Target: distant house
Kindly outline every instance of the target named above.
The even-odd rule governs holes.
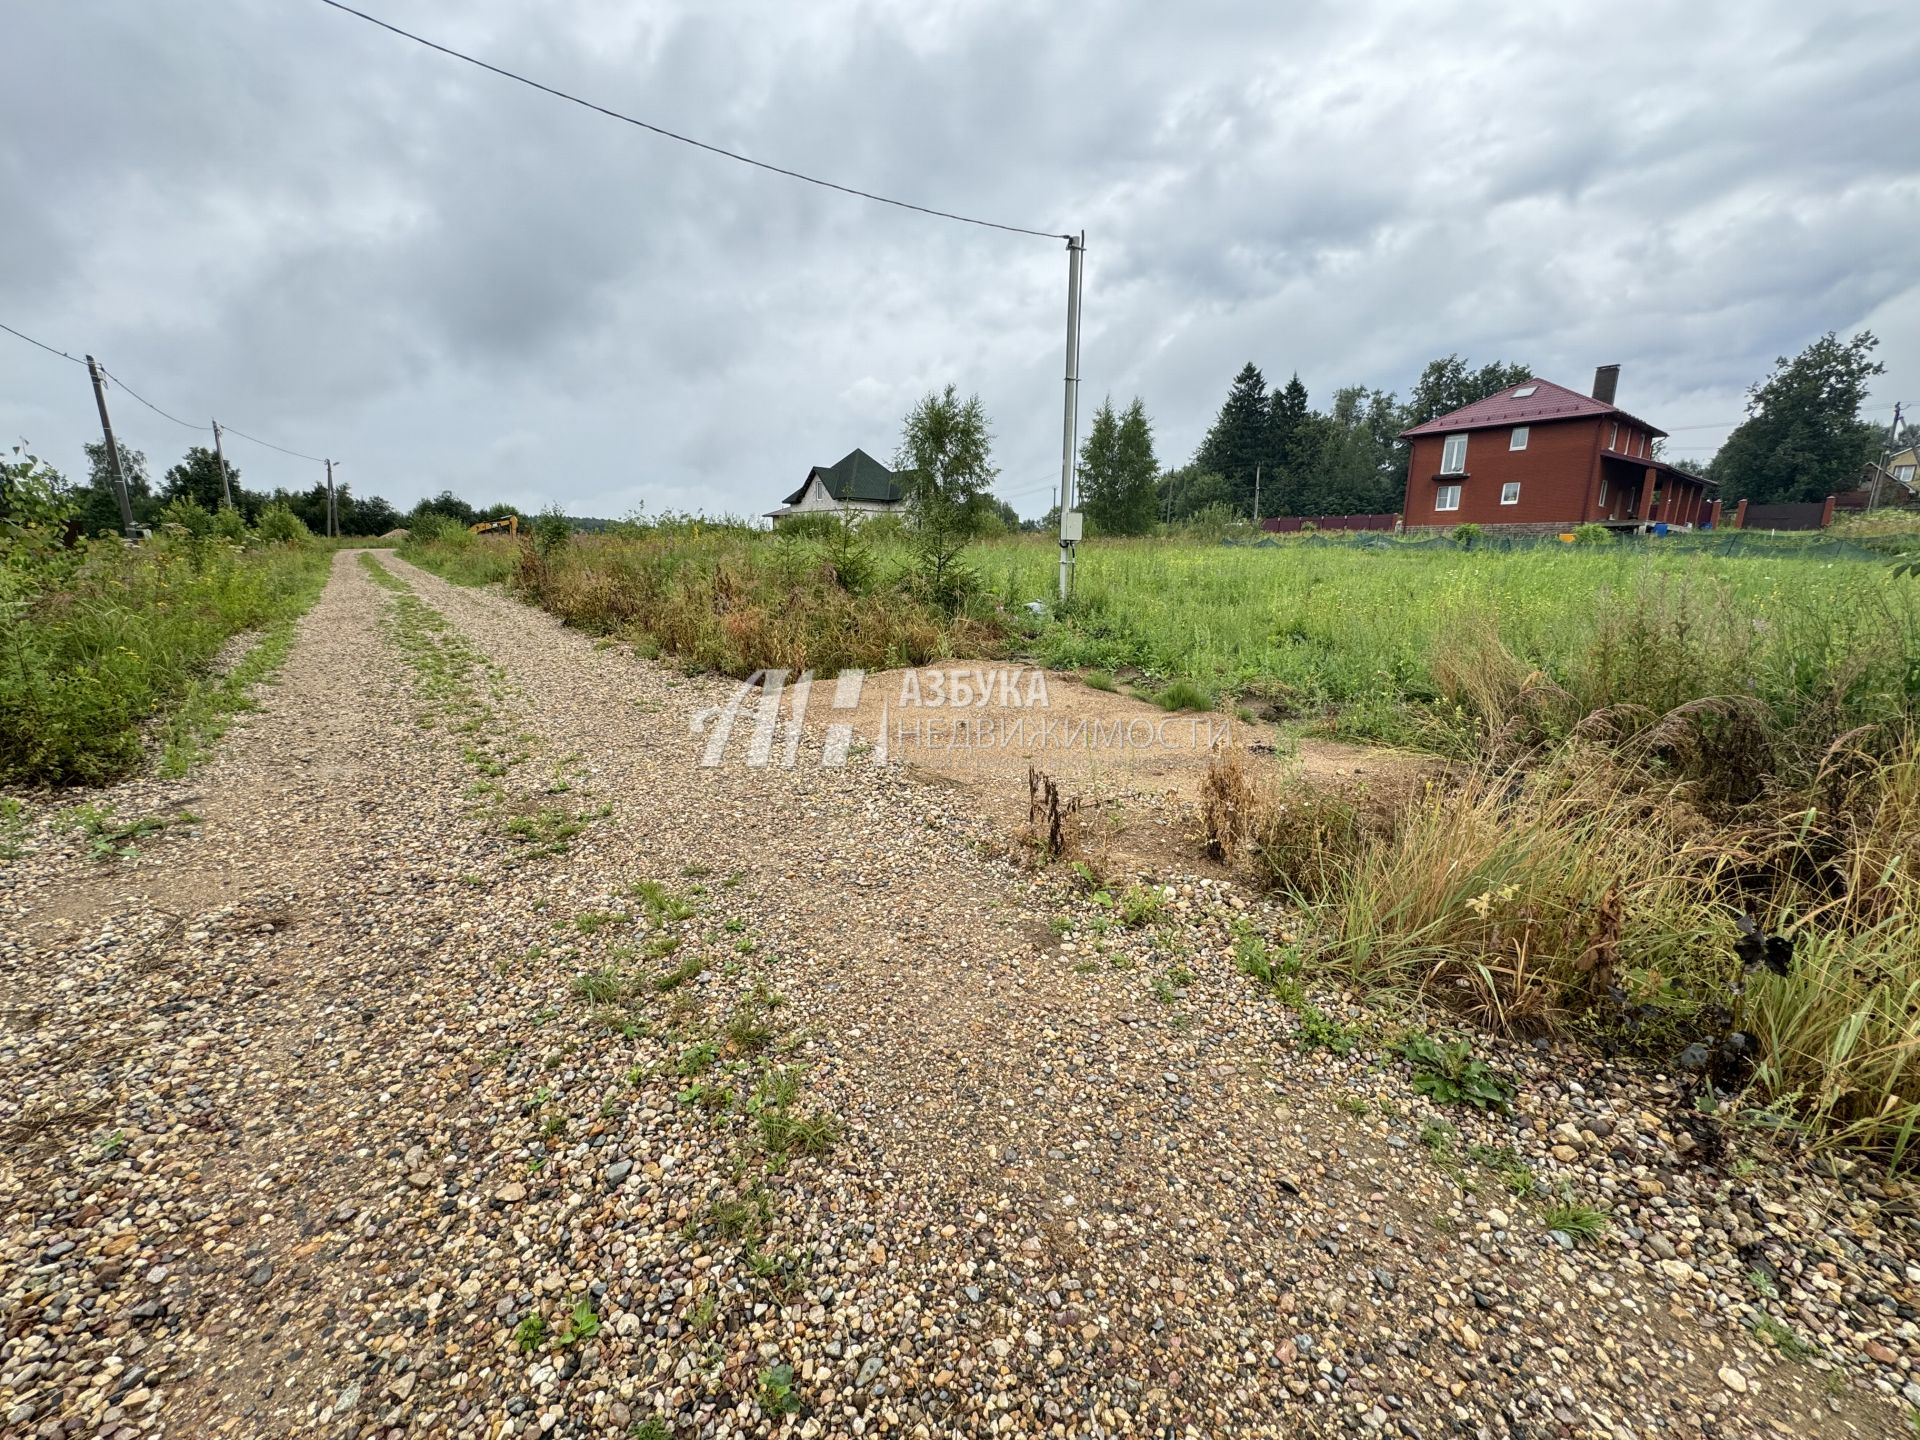
[[[1893,454],[1886,463],[1885,470],[1892,483],[1881,494],[1881,503],[1913,504],[1920,496],[1920,449],[1910,446]]]
[[[1884,466],[1878,462],[1870,462],[1864,467],[1861,486],[1835,495],[1837,508],[1843,511],[1856,512],[1885,507],[1910,508],[1920,507],[1920,459],[1913,446],[1892,454]]]
[[[1715,513],[1709,481],[1653,457],[1654,442],[1668,433],[1614,405],[1619,366],[1598,368],[1591,396],[1537,377],[1401,433],[1411,449],[1403,514],[1406,528],[1449,527],[1463,523],[1549,533],[1590,522],[1633,531],[1661,523],[1680,528],[1712,523]]]
[[[766,514],[778,525],[782,520],[809,514],[851,514],[857,517],[898,512],[905,508],[905,493],[895,474],[858,447],[832,466],[811,468],[803,485],[784,499],[782,506]]]
[[[1893,454],[1887,461],[1886,468],[1895,480],[1910,487],[1916,483],[1916,476],[1920,474],[1920,449],[1910,446]]]

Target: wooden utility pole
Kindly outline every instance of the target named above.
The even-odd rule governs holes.
[[[327,537],[333,537],[337,532],[337,526],[335,508],[335,496],[333,476],[333,463],[330,458],[325,460],[327,493],[325,515],[325,525]]]
[[[1887,474],[1898,442],[1903,412],[1903,403],[1896,403],[1890,428],[1886,453],[1882,463],[1876,467],[1872,485],[1870,489],[1867,507],[1869,511],[1878,507],[1882,479]]]
[[[85,358],[92,382],[111,472],[123,521],[123,533],[129,541],[137,538],[131,509],[129,492],[121,463],[120,453],[112,430],[100,369],[94,357],[89,354]]]
[[[1256,529],[1258,529],[1261,517],[1259,500],[1261,477],[1261,466],[1257,461],[1254,488],[1253,519]]]
[[[221,434],[221,428],[216,418],[212,423],[212,430],[214,442],[214,450],[221,477],[224,503],[227,508],[233,508],[234,503],[226,465],[223,454]]]

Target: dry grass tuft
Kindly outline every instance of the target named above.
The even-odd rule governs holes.
[[[1750,1093],[1817,1141],[1872,1149],[1898,1164],[1914,1160],[1920,1120],[1920,736],[1866,729],[1841,737],[1798,787],[1778,775],[1779,740],[1759,706],[1735,699],[1689,702],[1651,718],[1617,709],[1576,726],[1574,738],[1511,763],[1484,762],[1452,783],[1437,783],[1392,812],[1299,785],[1257,786],[1239,757],[1221,756],[1208,786],[1208,838],[1309,912],[1321,943],[1307,951],[1359,982],[1420,993],[1504,1034],[1587,1033],[1670,1060],[1689,1042],[1725,1027],[1723,1011],[1753,1038],[1759,1058]],[[1735,947],[1741,914],[1793,944],[1787,974],[1745,969]]]

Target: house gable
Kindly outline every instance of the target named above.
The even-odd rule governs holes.
[[[838,503],[861,502],[871,506],[886,506],[901,503],[904,499],[904,491],[893,473],[861,449],[856,448],[834,465],[827,467],[815,466],[810,469],[806,482],[782,503],[789,506],[800,505],[810,486],[818,483],[831,500]]]

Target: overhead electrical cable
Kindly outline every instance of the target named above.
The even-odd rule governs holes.
[[[746,165],[834,191],[942,219],[1050,240],[1073,239],[1070,235],[982,219],[906,201],[824,179],[758,159],[680,133],[593,102],[407,30],[337,0],[321,0],[325,4],[420,45],[551,96],[663,137]]]

